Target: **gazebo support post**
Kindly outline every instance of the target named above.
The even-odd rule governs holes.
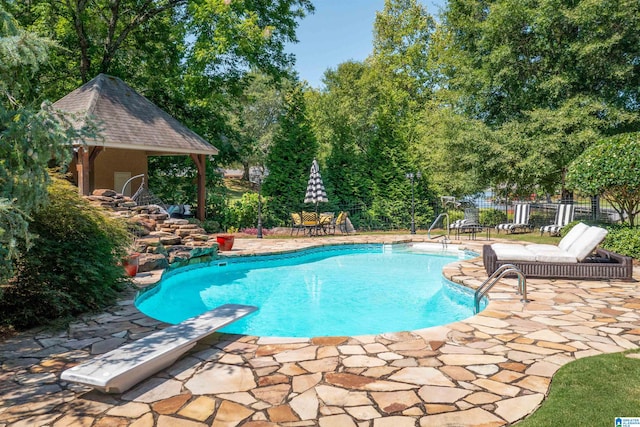
[[[206,182],[206,155],[200,154],[191,154],[190,156],[196,165],[198,170],[197,187],[197,207],[196,216],[199,220],[203,221],[205,218],[206,190],[205,184]]]
[[[89,154],[88,147],[81,146],[77,148],[76,157],[76,165],[78,185],[78,190],[80,195],[90,195],[90,167]]]

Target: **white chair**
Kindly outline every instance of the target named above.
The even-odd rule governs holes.
[[[499,224],[495,227],[498,233],[502,230],[506,230],[508,233],[512,233],[519,229],[532,229],[531,225],[529,224],[530,210],[530,204],[522,203],[520,204],[516,204],[514,208],[514,219],[512,223],[507,223]]]
[[[574,204],[559,204],[556,213],[555,219],[553,224],[540,227],[540,232],[542,236],[546,231],[551,235],[559,235],[561,229],[568,224],[573,221],[574,213]]]

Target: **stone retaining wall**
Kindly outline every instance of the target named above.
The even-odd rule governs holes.
[[[137,237],[134,244],[134,251],[140,253],[138,272],[146,272],[159,269],[171,268],[206,261],[217,258],[218,246],[215,236],[207,234],[205,230],[195,223],[190,223],[189,220],[171,218],[159,205],[148,205],[140,206],[131,198],[109,189],[95,189],[91,195],[84,197],[93,205],[105,209],[110,215],[127,221]]]

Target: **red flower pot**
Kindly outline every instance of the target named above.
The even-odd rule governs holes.
[[[228,251],[232,250],[233,245],[234,241],[234,236],[232,235],[217,235],[216,238],[219,248],[220,251]]]
[[[131,253],[123,262],[124,269],[128,276],[133,277],[137,275],[139,264],[139,259],[140,253]]]

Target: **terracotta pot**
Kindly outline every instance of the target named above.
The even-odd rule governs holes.
[[[126,272],[128,276],[133,277],[137,275],[139,265],[139,261],[140,253],[132,253],[123,261],[123,265]]]
[[[232,250],[233,245],[234,241],[234,236],[232,235],[217,235],[216,238],[219,248],[220,251],[228,251]]]

